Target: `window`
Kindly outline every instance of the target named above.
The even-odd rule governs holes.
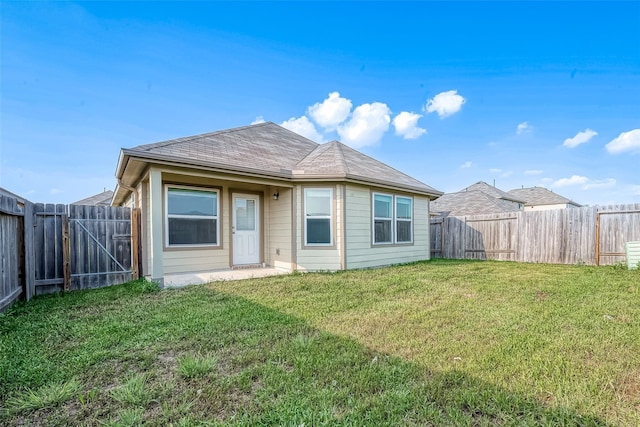
[[[219,226],[218,219],[218,190],[199,190],[181,187],[174,187],[166,186],[166,209],[167,213],[166,224],[166,238],[167,246],[214,246],[219,244],[218,235]]]
[[[413,237],[412,217],[413,211],[413,198],[376,193],[373,193],[373,244],[413,243]]]
[[[412,243],[412,200],[411,198],[396,196],[396,243]]]
[[[333,190],[329,188],[304,188],[304,207],[305,229],[305,244],[311,246],[329,246],[333,244],[332,235],[332,210]]]
[[[392,234],[393,210],[393,196],[378,194],[374,194],[374,243],[393,243]]]

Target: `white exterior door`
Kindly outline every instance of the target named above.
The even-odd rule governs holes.
[[[232,235],[233,239],[233,265],[254,264],[260,264],[260,243],[259,196],[255,195],[233,194],[233,201]]]

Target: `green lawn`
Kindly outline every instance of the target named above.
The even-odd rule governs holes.
[[[637,425],[640,418],[640,272],[614,267],[560,266],[493,262],[435,261],[373,270],[280,276],[158,292],[149,283],[137,282],[105,289],[38,298],[0,315],[0,425],[308,425]]]

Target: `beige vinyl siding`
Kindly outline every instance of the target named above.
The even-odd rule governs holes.
[[[165,251],[163,259],[164,265],[164,274],[198,272],[212,270],[229,269],[229,255],[228,250],[181,250],[179,251]]]
[[[371,205],[372,193],[371,188],[349,185],[346,188],[346,263],[348,269],[374,267],[429,259],[429,218],[428,211],[429,203],[427,197],[413,196],[413,244],[387,245],[372,245],[372,210]]]
[[[292,229],[291,206],[293,193],[291,189],[272,187],[266,198],[267,203],[265,209],[269,215],[265,237],[267,241],[267,258],[266,262],[271,266],[276,268],[290,270],[292,269]],[[280,194],[278,200],[273,200],[272,196],[276,191]]]
[[[137,198],[138,196],[137,207],[141,209],[140,226],[141,234],[140,238],[142,249],[142,272],[143,276],[147,275],[149,263],[149,243],[148,239],[150,227],[150,222],[148,204],[147,196],[148,188],[148,182],[142,181],[138,184],[137,191]]]
[[[220,223],[219,238],[220,246],[215,248],[164,248],[163,256],[164,274],[198,272],[231,268],[232,263],[231,226],[231,198],[233,193],[259,194],[261,198],[261,230],[262,257],[260,261],[278,268],[290,270],[292,266],[292,228],[291,209],[292,189],[274,186],[268,180],[261,184],[259,179],[252,179],[253,182],[243,182],[229,175],[168,168],[163,170],[162,179],[164,184],[170,183],[177,185],[194,186],[219,189],[220,193],[219,219]],[[277,190],[280,198],[276,201],[271,198]],[[163,206],[163,221],[166,221],[165,209]],[[280,249],[280,255],[276,255],[276,249]]]
[[[330,247],[314,247],[304,246],[304,234],[303,201],[304,195],[303,190],[304,186],[295,186],[296,196],[296,239],[297,261],[297,269],[301,271],[334,271],[342,269],[341,255],[340,251],[342,238],[341,231],[342,195],[341,191],[342,185],[328,184],[324,185],[320,184],[306,187],[323,188],[333,188],[333,214],[332,218],[333,222],[332,226],[333,230],[333,245]]]

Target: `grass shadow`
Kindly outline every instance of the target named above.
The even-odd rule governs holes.
[[[372,350],[351,339],[334,335],[312,327],[304,320],[240,297],[200,287],[149,293],[141,292],[139,283],[120,287],[68,294],[64,297],[41,297],[0,318],[0,331],[4,335],[0,356],[0,420],[9,425],[18,425],[30,420],[52,425],[104,424],[119,419],[132,412],[145,424],[154,425],[211,423],[217,425],[524,425],[607,426],[607,420],[560,406],[550,406],[532,397],[524,396],[479,380],[459,371],[435,372],[397,357]],[[64,381],[74,377],[80,384],[78,396],[56,406],[18,413],[7,411],[8,397],[16,398],[29,389],[45,388],[50,381]],[[145,376],[140,393],[154,398],[124,404],[113,396],[118,387],[134,374]],[[199,376],[180,376],[180,361],[203,354],[217,361]]]

